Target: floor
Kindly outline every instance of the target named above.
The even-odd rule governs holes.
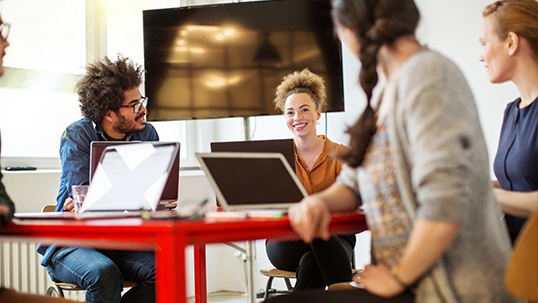
[[[229,292],[224,291],[220,292],[212,293],[208,294],[208,298],[207,302],[210,303],[217,303],[215,302],[224,303],[247,303],[247,297],[245,293],[233,292]],[[194,298],[192,297],[188,299],[188,303],[194,303]],[[262,299],[258,299],[257,302],[261,302],[264,300]]]

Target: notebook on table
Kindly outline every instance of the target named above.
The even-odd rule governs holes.
[[[219,152],[217,153],[196,153],[201,165],[214,189],[218,199],[224,210],[244,211],[253,210],[286,210],[289,206],[302,200],[307,193],[289,164],[281,153],[265,153]]]

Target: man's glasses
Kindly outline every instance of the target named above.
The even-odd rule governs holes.
[[[119,107],[129,107],[133,108],[133,110],[135,114],[139,113],[139,112],[143,105],[146,109],[146,106],[148,101],[148,97],[142,97],[140,100],[140,102],[132,105],[123,105]]]
[[[0,25],[0,33],[1,37],[5,40],[7,40],[10,30],[10,24],[8,23],[3,23],[1,24]]]

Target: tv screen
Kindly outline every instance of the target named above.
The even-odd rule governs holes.
[[[330,15],[330,0],[284,0],[276,1],[244,2],[216,5],[143,11],[145,64],[146,73],[145,90],[148,97],[148,120],[177,120],[202,118],[241,117],[276,114],[281,114],[274,107],[273,102],[275,89],[285,75],[307,68],[323,77],[327,85],[328,103],[326,111],[344,111],[341,48],[334,31]]]

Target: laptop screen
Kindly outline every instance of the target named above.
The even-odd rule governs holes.
[[[180,163],[180,153],[178,152],[173,162],[169,177],[165,186],[164,190],[160,199],[162,201],[177,201],[179,197],[179,185]],[[90,174],[89,172],[90,184],[100,159],[103,152],[106,147],[115,145],[126,144],[140,143],[140,141],[91,141],[90,156]],[[155,142],[147,142],[150,143],[157,143]]]
[[[215,189],[218,198],[225,209],[278,208],[286,208],[293,203],[298,202],[307,195],[304,189],[282,154],[272,153],[213,153],[209,154],[197,154],[204,169]]]
[[[253,152],[276,153],[282,153],[294,171],[296,171],[295,152],[293,139],[278,139],[274,140],[259,140],[239,141],[217,142],[211,142],[211,152]]]
[[[93,175],[93,179],[81,211],[93,210],[97,211],[108,210],[130,210],[151,209],[155,210],[159,201],[171,170],[172,164],[179,150],[179,143],[138,142],[139,143],[110,146],[105,148]]]

